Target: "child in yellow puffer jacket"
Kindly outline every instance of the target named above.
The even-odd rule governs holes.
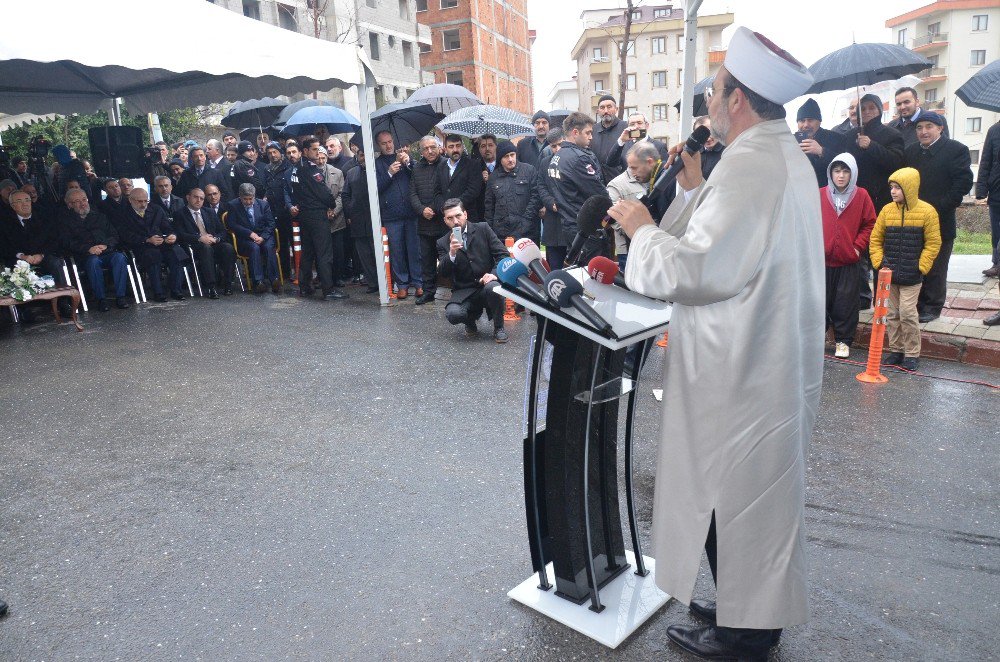
[[[939,217],[936,211],[930,204],[919,199],[920,175],[916,169],[907,167],[893,172],[889,179],[892,202],[884,206],[878,215],[869,246],[872,265],[877,269],[886,267],[892,270],[887,325],[889,355],[883,360],[883,365],[899,365],[908,370],[918,369],[920,350],[920,334],[917,307],[917,301],[923,276],[929,272],[940,249],[941,241]]]

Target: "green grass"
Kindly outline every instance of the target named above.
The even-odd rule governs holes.
[[[991,244],[991,237],[990,233],[973,232],[962,229],[958,229],[953,249],[953,254],[960,255],[990,255],[993,251]]]

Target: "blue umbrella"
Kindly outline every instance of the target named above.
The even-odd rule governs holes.
[[[418,140],[426,135],[439,122],[445,118],[445,114],[435,111],[429,103],[412,103],[404,102],[388,104],[371,113],[372,135],[375,136],[384,131],[388,131],[392,136],[397,147],[402,147]]]
[[[286,124],[288,119],[298,111],[304,108],[315,106],[333,106],[331,102],[309,98],[289,104],[279,113],[276,119],[271,123],[271,127],[276,131],[280,132]]]
[[[349,113],[342,109],[331,106],[311,106],[299,110],[292,115],[282,130],[282,134],[289,136],[296,136],[316,133],[318,127],[324,126],[330,134],[358,132],[361,127],[360,122]]]

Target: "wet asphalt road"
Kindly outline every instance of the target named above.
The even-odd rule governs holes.
[[[386,310],[354,288],[349,302],[305,302],[289,297],[239,295],[219,302],[196,300],[84,316],[84,334],[48,322],[21,330],[0,322],[0,594],[12,611],[0,624],[0,660],[557,659],[688,660],[666,640],[666,625],[691,621],[684,606],[671,602],[614,652],[507,599],[506,592],[530,574],[521,486],[521,402],[530,324],[511,324],[511,343],[497,347],[486,333],[472,341],[443,320],[443,304],[414,308],[412,299]],[[787,631],[771,660],[984,660],[996,656],[1000,641],[999,393],[983,387],[898,374],[884,387],[862,386],[853,379],[859,368],[827,360],[822,407],[809,458],[807,505],[812,621]],[[662,351],[654,349],[637,421],[637,493],[642,527],[648,535],[658,406],[649,393],[660,372]],[[1000,371],[924,361],[925,373],[1000,383]],[[712,595],[705,563],[697,592]]]

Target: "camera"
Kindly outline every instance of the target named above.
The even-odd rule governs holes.
[[[144,164],[159,164],[163,163],[162,154],[158,146],[144,148],[143,157]]]
[[[52,145],[50,141],[41,136],[32,136],[28,145],[28,150],[29,160],[43,160],[47,157]]]
[[[0,145],[0,168],[5,168],[9,166],[10,162],[10,155],[2,145]]]
[[[629,135],[632,140],[638,141],[646,136],[646,130],[637,128],[629,130]]]

